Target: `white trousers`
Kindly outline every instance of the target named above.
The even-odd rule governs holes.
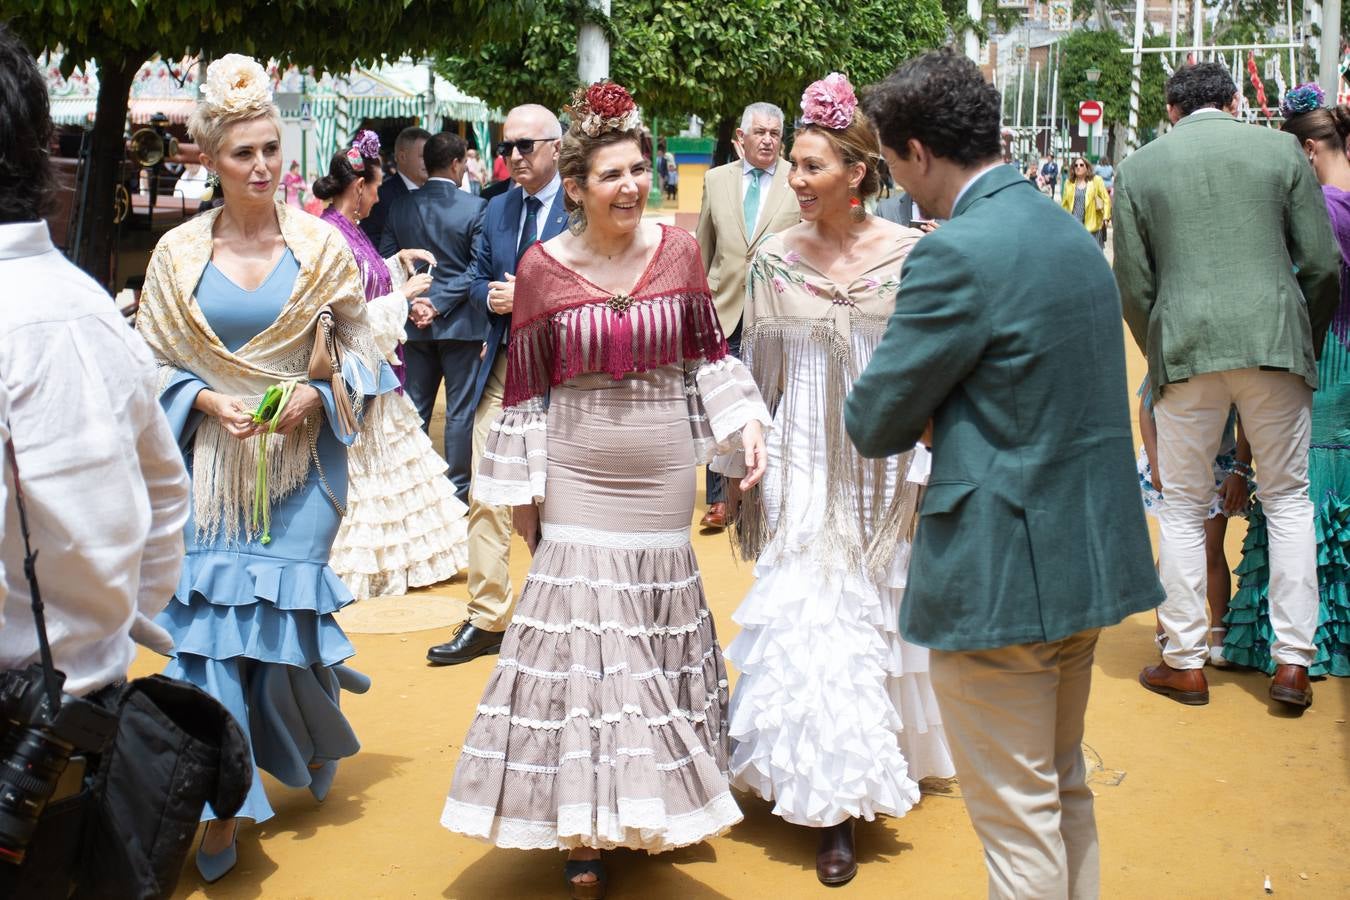
[[[1231,406],[1235,406],[1253,453],[1259,497],[1267,520],[1270,618],[1275,638],[1271,655],[1278,664],[1310,665],[1319,610],[1313,506],[1309,496],[1308,469],[1312,392],[1301,377],[1292,373],[1244,369],[1198,375],[1184,382],[1167,385],[1154,410],[1165,505],[1158,515],[1160,531],[1160,577],[1167,596],[1157,612],[1168,639],[1163,660],[1174,669],[1201,669],[1206,659],[1207,618],[1204,525],[1214,488],[1213,464]]]
[[[1094,628],[1055,642],[1026,644],[976,651],[930,651],[931,676],[968,814],[984,847],[990,900],[1095,900],[1099,894],[1099,854],[1092,793],[1086,782],[1086,767],[1082,749],[1085,711],[1090,691],[1092,662],[1099,631]]]

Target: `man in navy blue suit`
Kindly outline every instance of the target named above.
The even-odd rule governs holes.
[[[388,213],[398,200],[419,189],[428,178],[423,159],[424,146],[431,136],[429,132],[419,127],[412,126],[402,130],[396,138],[394,146],[394,157],[397,170],[386,177],[378,189],[379,201],[359,224],[376,248],[381,246],[384,228]]]
[[[407,392],[427,429],[442,381],[445,387],[445,455],[458,498],[467,503],[472,469],[473,424],[480,353],[490,327],[487,309],[469,299],[473,255],[482,227],[485,202],[457,187],[463,174],[466,145],[463,137],[445,132],[427,140],[423,154],[429,178],[421,188],[396,201],[388,213],[379,253],[387,258],[402,249],[420,247],[429,250],[437,259],[427,297],[435,316],[417,317],[407,326],[408,340],[404,346]]]
[[[532,242],[549,240],[564,231],[567,219],[557,167],[562,131],[557,117],[545,107],[531,104],[511,109],[503,126],[503,141],[497,148],[508,161],[514,186],[489,201],[474,257],[469,302],[489,318],[490,326],[474,391],[473,457],[476,465],[482,454],[491,425],[501,411],[506,367],[505,344],[509,333],[517,262]],[[457,664],[498,650],[514,604],[509,574],[511,508],[487,506],[472,499],[469,516],[469,616],[449,642],[429,648],[428,659],[437,664]]]

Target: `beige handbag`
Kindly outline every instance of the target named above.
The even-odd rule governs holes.
[[[328,381],[331,385],[339,425],[345,433],[357,432],[358,425],[342,374],[342,359],[336,336],[336,325],[334,316],[330,307],[324,305],[317,316],[315,337],[308,368],[309,381]]]

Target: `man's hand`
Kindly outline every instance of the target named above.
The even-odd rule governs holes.
[[[435,309],[429,301],[420,298],[412,304],[409,317],[416,328],[425,329],[431,325],[437,314]]]
[[[513,311],[515,275],[507,273],[505,282],[499,282],[495,281],[489,282],[488,301],[489,309],[494,313],[501,315],[509,315]]]

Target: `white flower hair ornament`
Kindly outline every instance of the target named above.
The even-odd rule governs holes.
[[[203,99],[208,105],[226,113],[235,113],[265,107],[273,102],[268,74],[256,60],[242,54],[228,54],[210,63],[202,90]]]

